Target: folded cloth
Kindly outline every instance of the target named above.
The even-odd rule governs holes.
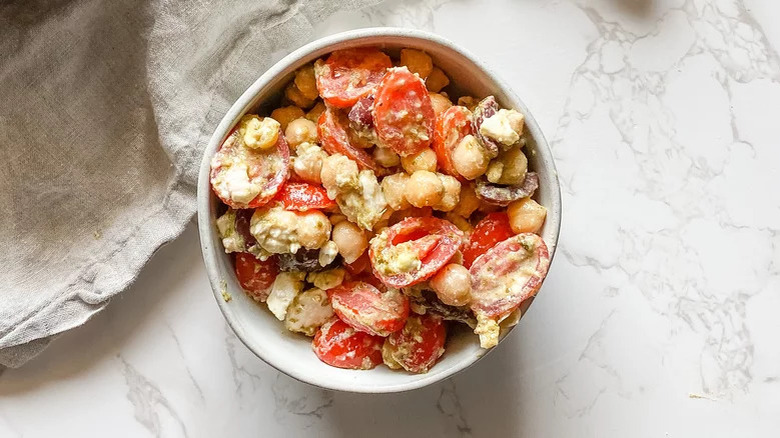
[[[156,249],[178,236],[195,212],[195,186],[201,154],[215,126],[238,95],[276,60],[310,38],[313,25],[337,10],[356,9],[380,2],[376,0],[314,0],[216,1],[147,0],[128,2],[106,2],[99,0],[69,0],[37,1],[24,0],[0,3],[0,180],[0,199],[5,210],[0,219],[0,241],[3,245],[0,275],[0,365],[17,367],[44,349],[54,335],[80,325],[105,306],[111,297],[127,288]]]

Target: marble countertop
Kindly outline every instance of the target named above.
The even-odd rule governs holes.
[[[360,12],[342,13],[318,25],[316,37],[361,26],[396,25],[433,30],[478,54],[505,78],[530,107],[552,144],[563,186],[564,214],[560,250],[539,298],[513,335],[486,359],[450,380],[410,393],[372,396],[329,392],[304,385],[279,373],[253,356],[234,336],[219,313],[206,280],[194,225],[155,256],[136,283],[89,323],[60,337],[51,347],[25,367],[0,374],[0,437],[95,436],[354,436],[691,437],[775,437],[780,429],[780,204],[780,55],[780,2],[769,0],[555,0],[523,1],[429,0],[386,3]]]

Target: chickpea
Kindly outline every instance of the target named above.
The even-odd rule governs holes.
[[[393,210],[401,210],[411,207],[405,196],[405,187],[410,178],[406,173],[397,173],[388,176],[383,179],[381,185],[383,193],[388,204]]]
[[[529,197],[508,204],[507,213],[509,218],[510,226],[515,233],[537,233],[541,228],[545,221],[547,212],[546,208],[542,206]]]
[[[415,154],[400,158],[402,167],[407,173],[411,174],[418,170],[426,170],[430,172],[435,172],[437,161],[436,153],[430,148],[426,148]]]
[[[359,174],[359,170],[357,164],[345,156],[340,154],[335,154],[327,157],[323,160],[320,174],[323,187],[327,190],[327,194],[331,199],[335,199],[340,190],[340,187],[346,184],[352,184],[351,182],[357,181]]]
[[[448,264],[437,273],[430,281],[430,285],[434,290],[438,298],[445,304],[455,306],[463,306],[468,304],[471,300],[471,278],[468,269],[461,265],[455,264]]]
[[[293,81],[285,88],[285,97],[292,103],[297,106],[301,108],[307,108],[312,107],[314,103],[313,99],[306,98],[297,87]]]
[[[309,64],[296,71],[294,81],[295,86],[306,99],[314,100],[318,98],[318,91],[316,85],[316,80],[313,65]]]
[[[525,155],[519,147],[515,147],[500,154],[497,158],[490,162],[486,175],[488,181],[498,184],[511,185],[521,184],[525,179],[527,171],[527,159]]]
[[[404,195],[408,202],[415,207],[421,207],[437,205],[442,199],[444,192],[444,188],[441,180],[436,173],[423,170],[418,170],[413,173],[405,186]]]
[[[296,106],[287,106],[285,107],[281,107],[276,109],[271,113],[271,117],[280,123],[282,130],[286,130],[288,124],[292,121],[299,118],[304,116],[304,113],[302,109]]]
[[[285,137],[290,147],[294,150],[300,144],[304,142],[311,143],[317,143],[318,139],[317,128],[315,123],[305,118],[299,118],[290,122],[285,130]]]
[[[323,160],[329,156],[317,145],[305,142],[298,145],[296,151],[297,155],[293,159],[293,171],[302,179],[307,182],[318,184],[321,182],[321,171],[323,164]]]
[[[485,173],[487,169],[489,161],[487,154],[484,148],[476,138],[471,135],[466,135],[454,149],[452,153],[452,163],[456,171],[465,178],[471,180],[475,179]]]
[[[256,115],[246,115],[241,119],[239,131],[241,133],[244,144],[248,147],[254,149],[269,149],[275,146],[279,137],[280,127],[280,123],[272,118],[266,117],[262,119]]]
[[[460,195],[461,185],[457,179],[449,175],[437,174],[441,181],[444,189],[442,198],[439,204],[433,208],[443,211],[450,211],[458,204]]]
[[[463,96],[458,99],[457,103],[458,105],[467,107],[469,110],[473,111],[476,106],[478,105],[479,101],[479,100],[471,96]]]
[[[434,112],[437,117],[442,113],[452,106],[452,103],[446,95],[438,93],[430,93],[430,97]]]
[[[342,221],[334,226],[332,234],[332,239],[338,247],[339,251],[343,258],[345,263],[350,264],[359,258],[368,247],[368,241],[366,236],[360,228],[352,222],[346,221]]]
[[[318,101],[313,108],[308,111],[305,116],[309,120],[310,120],[316,124],[319,118],[326,108],[322,101]]]
[[[463,184],[460,191],[459,202],[453,210],[454,213],[465,218],[470,217],[473,212],[480,206],[480,201],[476,194],[472,184]]]
[[[298,224],[296,233],[298,237],[298,241],[305,247],[309,249],[318,249],[328,242],[332,226],[326,215],[317,210],[310,210],[306,212],[298,213]]]
[[[326,290],[334,288],[338,286],[343,282],[346,272],[344,268],[336,268],[320,272],[310,272],[307,276],[307,281],[319,289]]]
[[[429,55],[421,51],[413,49],[402,49],[400,53],[400,64],[407,67],[412,73],[416,73],[423,79],[427,78],[431,73],[433,68],[432,58]]]
[[[373,152],[373,156],[376,162],[382,166],[387,168],[396,166],[400,164],[400,157],[392,149],[388,148],[380,147],[376,147]]]
[[[331,224],[335,226],[337,224],[343,221],[347,220],[345,215],[340,214],[332,214],[329,218]]]
[[[446,75],[441,69],[437,67],[433,67],[432,71],[426,80],[426,85],[429,91],[437,93],[442,89],[450,83],[449,79]]]

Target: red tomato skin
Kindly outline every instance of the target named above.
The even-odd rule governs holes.
[[[435,116],[428,91],[423,80],[418,76],[412,73],[405,67],[389,69],[376,90],[373,114],[377,136],[382,143],[403,157],[417,153],[431,144],[434,133]]]
[[[460,179],[463,179],[455,169],[451,158],[452,152],[464,137],[472,133],[471,112],[465,107],[456,105],[449,108],[437,118],[433,142],[432,146],[437,156],[437,161],[443,172]]]
[[[339,318],[357,330],[371,334],[384,337],[403,328],[410,311],[409,299],[399,291],[395,289],[383,292],[369,283],[353,281],[344,283],[337,287],[327,291],[334,311]]]
[[[465,246],[463,252],[463,265],[468,269],[477,258],[499,243],[513,236],[513,235],[507,214],[503,212],[495,212],[487,215],[477,224],[472,232],[468,242]]]
[[[327,196],[327,191],[321,186],[303,182],[290,182],[288,181],[276,195],[276,199],[280,201],[287,210],[305,211],[313,209],[328,209],[336,206],[336,202]]]
[[[256,208],[267,204],[276,194],[289,177],[290,151],[284,135],[280,133],[274,153],[278,155],[282,162],[277,172],[267,181],[260,194],[246,205],[236,203],[231,199],[225,199],[217,191],[212,188],[212,192],[225,204],[235,209]],[[254,158],[250,163],[250,176],[255,177],[261,173],[263,165],[267,163],[268,152],[248,150],[249,157]],[[238,137],[238,130],[236,126],[231,132],[219,148],[215,156],[221,153],[229,153],[228,148],[244,147],[241,140]],[[212,187],[222,166],[218,167],[212,167],[210,173],[210,180]]]
[[[345,115],[337,110],[328,107],[321,115],[318,120],[317,126],[318,134],[323,149],[330,154],[342,154],[356,162],[361,169],[377,170],[377,165],[373,158],[366,152],[353,144],[348,133],[348,120]]]
[[[336,317],[335,317],[318,329],[312,342],[312,346],[316,356],[325,363],[335,367],[349,369],[371,369],[382,362],[382,346],[385,338],[358,331]]]
[[[382,239],[373,238],[368,249],[374,275],[389,287],[399,288],[415,285],[428,279],[441,269],[455,254],[461,246],[463,238],[463,233],[448,221],[434,217],[409,217],[386,229],[377,236],[382,236]],[[404,242],[420,240],[420,250],[422,266],[418,270],[409,272],[385,275],[376,266],[379,254],[386,245],[396,245]]]
[[[427,373],[445,351],[444,347],[446,340],[446,329],[445,324],[441,317],[429,313],[424,315],[410,315],[404,328],[388,336],[384,344],[385,354],[389,356],[406,370],[415,373]]]
[[[339,108],[347,108],[352,106],[360,99],[370,94],[380,82],[386,70],[392,66],[392,61],[387,55],[375,48],[356,48],[332,52],[324,62],[318,60],[315,64],[315,71],[317,87],[320,95],[328,105]]]
[[[343,264],[348,273],[355,276],[363,272],[370,267],[370,262],[367,250],[360,257],[353,262],[349,264]]]
[[[265,261],[260,260],[250,253],[237,253],[235,263],[235,269],[238,280],[245,292],[256,301],[265,302],[269,294],[274,281],[279,272],[277,260],[274,256],[270,257]]]

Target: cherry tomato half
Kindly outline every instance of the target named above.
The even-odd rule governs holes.
[[[382,346],[384,338],[356,330],[338,318],[336,316],[319,328],[313,340],[312,345],[316,356],[322,361],[329,365],[340,368],[355,369],[371,369],[382,362]]]
[[[424,82],[420,77],[412,73],[405,67],[391,68],[377,87],[374,104],[374,124],[379,140],[402,157],[414,154],[429,146],[433,140],[435,117],[430,97]]]
[[[433,148],[437,156],[437,161],[442,170],[449,175],[461,178],[460,174],[455,169],[451,158],[452,152],[464,137],[472,133],[471,112],[466,107],[457,105],[449,108],[437,118],[434,134]]]
[[[235,266],[236,274],[239,282],[246,293],[256,301],[265,302],[270,292],[272,286],[279,272],[278,263],[275,256],[270,257],[265,261],[260,260],[250,253],[239,253],[236,255]]]
[[[386,229],[370,241],[369,254],[374,274],[386,285],[397,288],[409,286],[422,282],[431,277],[449,261],[462,245],[463,233],[449,221],[433,217],[409,217]]]
[[[377,170],[377,166],[373,158],[366,152],[353,143],[348,133],[349,125],[349,121],[346,115],[336,109],[328,108],[319,116],[317,127],[319,136],[323,149],[330,154],[342,154],[356,162],[361,169]]]
[[[289,176],[289,168],[290,156],[289,147],[283,135],[279,135],[275,148],[266,151],[247,148],[238,133],[238,129],[234,129],[219,148],[211,162],[210,182],[213,190],[222,202],[233,208],[255,208],[264,205],[273,198]],[[249,182],[260,186],[260,191],[250,202],[239,202],[233,199],[230,195],[231,183],[230,173],[235,171],[234,167],[241,165],[246,166],[246,170],[240,169],[248,175]]]
[[[325,61],[319,60],[314,65],[317,87],[320,95],[326,103],[334,107],[345,108],[352,106],[361,98],[369,94],[379,84],[387,69],[392,67],[392,61],[387,55],[375,48],[357,48],[332,52]]]
[[[383,357],[386,364],[391,368],[395,368],[399,365],[409,372],[418,373],[425,373],[432,367],[445,351],[444,346],[446,339],[446,329],[443,318],[429,313],[424,315],[411,314],[402,330],[392,333],[385,341],[383,348]]]
[[[465,246],[463,252],[463,265],[468,268],[481,255],[497,244],[514,235],[511,229],[508,216],[503,212],[495,212],[489,214],[479,221],[472,232],[468,242]]]
[[[321,186],[303,182],[287,182],[277,194],[275,199],[279,200],[287,210],[293,210],[304,211],[312,209],[326,209],[335,207],[336,202],[328,198],[326,190]]]
[[[347,282],[335,288],[328,290],[334,312],[345,322],[357,330],[379,336],[386,336],[403,328],[409,313],[409,299],[397,289],[390,289],[383,292],[372,285],[364,282]]]
[[[485,349],[494,346],[498,340],[500,322],[507,317],[525,301],[537,293],[547,273],[550,262],[549,252],[542,238],[532,233],[521,233],[499,243],[475,260],[469,271],[472,281],[472,301],[470,306],[478,320],[475,333],[479,334],[481,344]]]

